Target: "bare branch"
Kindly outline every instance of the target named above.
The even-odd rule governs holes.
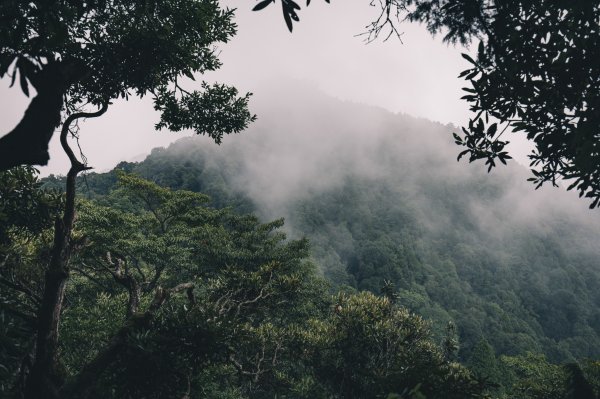
[[[67,136],[70,131],[71,124],[79,119],[84,118],[91,118],[98,117],[102,115],[107,111],[108,107],[108,102],[105,102],[98,111],[89,113],[85,112],[79,112],[69,115],[65,121],[62,126],[60,137],[61,146],[69,158],[71,163],[72,167],[78,167],[80,171],[88,169],[85,165],[78,160],[74,154],[67,141]]]
[[[406,0],[371,0],[370,5],[373,7],[379,7],[380,11],[379,15],[375,20],[365,27],[366,31],[355,36],[365,36],[365,42],[370,43],[378,39],[382,33],[387,30],[387,34],[383,40],[385,42],[392,36],[396,36],[402,44],[401,38],[402,34],[398,29],[397,24],[401,22],[401,13],[407,10],[406,5]]]

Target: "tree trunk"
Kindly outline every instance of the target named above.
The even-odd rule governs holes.
[[[63,104],[64,90],[56,87],[38,93],[32,100],[19,124],[10,132],[0,139],[0,171],[24,164],[29,165],[46,165],[49,159],[48,144],[55,130],[60,122],[60,114]]]
[[[35,360],[27,383],[25,395],[25,399],[59,399],[59,388],[64,384],[64,378],[62,374],[58,354],[59,337],[58,332],[67,279],[69,275],[69,262],[71,254],[71,234],[75,219],[75,179],[81,168],[78,164],[71,167],[67,177],[66,204],[63,219],[56,221],[53,249],[50,264],[45,276],[44,292],[38,316],[38,325]]]
[[[45,275],[44,291],[38,317],[36,349],[34,362],[26,384],[25,393],[25,399],[60,399],[59,391],[64,383],[64,374],[61,369],[58,350],[59,346],[59,330],[60,318],[63,305],[66,283],[69,276],[69,263],[73,246],[71,242],[71,236],[76,217],[75,208],[75,184],[78,173],[88,168],[78,161],[68,144],[67,137],[70,125],[78,118],[96,117],[101,115],[107,110],[107,103],[97,113],[76,113],[69,116],[64,123],[61,130],[61,143],[71,162],[71,167],[67,175],[66,188],[66,200],[63,218],[56,221],[53,247],[50,264]]]
[[[46,65],[37,66],[21,56],[16,63],[20,63],[19,72],[29,80],[38,93],[32,100],[19,123],[12,131],[0,138],[0,172],[19,165],[46,165],[49,159],[48,144],[53,135],[55,130],[60,124],[63,99],[71,85],[83,79],[91,73],[88,67],[76,60],[51,60]]]

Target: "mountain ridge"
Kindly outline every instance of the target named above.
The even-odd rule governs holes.
[[[497,354],[522,354],[528,351],[544,352],[553,361],[600,356],[600,264],[600,232],[598,215],[560,189],[544,188],[536,192],[526,180],[527,170],[514,162],[497,168],[488,175],[480,164],[456,163],[457,148],[451,140],[452,127],[353,103],[344,102],[307,91],[295,92],[293,98],[267,93],[255,102],[260,119],[239,137],[229,137],[221,147],[210,146],[206,138],[184,138],[165,149],[155,149],[144,161],[117,166],[172,188],[206,192],[213,198],[213,207],[232,206],[242,212],[254,211],[264,219],[285,218],[289,236],[307,236],[312,242],[313,258],[333,285],[379,292],[385,280],[393,282],[398,290],[400,303],[431,320],[440,340],[448,320],[458,325],[462,360],[468,360],[475,345],[483,339],[491,343]],[[114,172],[106,174],[90,174],[87,178],[91,196],[106,193],[115,183]]]

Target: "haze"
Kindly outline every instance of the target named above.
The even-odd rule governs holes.
[[[462,83],[456,76],[467,66],[459,54],[467,49],[450,47],[429,35],[422,26],[407,23],[403,25],[402,42],[393,38],[385,42],[380,40],[367,45],[362,37],[356,37],[374,17],[376,9],[363,2],[315,2],[300,13],[301,22],[295,25],[293,35],[287,31],[278,7],[270,7],[259,13],[251,11],[251,3],[231,1],[225,3],[230,7],[237,7],[236,20],[239,26],[238,35],[229,43],[220,47],[223,66],[219,71],[197,78],[236,85],[241,92],[251,91],[259,95],[259,87],[277,84],[290,78],[299,80],[337,98],[378,106],[394,112],[401,112],[435,121],[460,125],[468,120],[469,113],[466,103],[460,100]],[[104,117],[82,123],[80,145],[89,163],[98,171],[107,170],[123,160],[141,160],[152,148],[165,145],[189,133],[156,132],[153,127],[158,118],[149,99],[114,102]],[[9,78],[0,81],[0,132],[7,132],[18,123],[29,101],[16,86],[9,90]],[[42,175],[65,174],[68,168],[68,162],[55,136],[51,144],[51,160],[48,166],[41,168]],[[521,140],[513,149],[524,164],[527,145]],[[285,102],[297,94],[288,91],[279,101]]]

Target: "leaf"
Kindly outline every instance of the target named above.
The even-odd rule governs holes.
[[[458,75],[458,78],[461,78],[471,73],[472,71],[472,69],[468,69],[463,71]]]
[[[287,10],[284,9],[283,11],[284,19],[288,28],[288,29],[291,33],[293,31],[292,20],[291,21],[290,15]]]
[[[183,73],[184,75],[194,81],[195,81],[195,79],[192,73],[188,70],[184,70]]]
[[[251,10],[255,11],[259,11],[267,7],[270,3],[274,3],[275,0],[264,0],[260,2]]]
[[[487,136],[491,138],[496,134],[497,130],[497,123],[493,123],[492,126],[491,124],[487,130]]]
[[[293,9],[300,10],[300,6],[292,0],[286,0],[286,1],[290,6],[293,11]]]
[[[469,152],[469,150],[465,150],[461,152],[460,152],[457,158],[457,161],[460,161],[461,158]]]
[[[13,56],[10,55],[6,56],[2,54],[0,54],[0,78],[1,78],[5,75],[13,60]]]
[[[20,85],[23,92],[28,98],[29,96],[29,91],[27,79],[24,73],[20,70],[19,69],[20,81]]]
[[[475,65],[476,65],[476,63],[468,54],[464,53],[462,53],[461,56],[471,63]]]
[[[17,68],[16,65],[13,69],[13,73],[11,78],[11,82],[9,87],[12,88],[15,82],[16,77],[17,73]]]
[[[479,73],[479,71],[475,69],[475,70],[466,77],[465,80],[470,80],[476,77]]]

